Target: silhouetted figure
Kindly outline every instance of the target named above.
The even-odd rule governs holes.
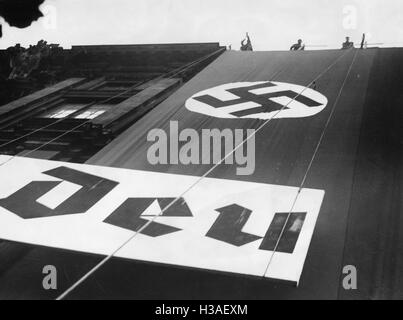
[[[290,51],[301,51],[305,50],[305,45],[303,43],[302,39],[299,39],[297,43],[291,46]]]
[[[241,45],[241,46],[240,50],[243,51],[253,51],[253,47],[249,36],[247,32],[246,35],[246,39],[242,40]]]
[[[350,41],[350,37],[346,37],[346,41],[343,43],[342,48],[344,50],[345,50],[349,49],[354,48],[354,43]]]
[[[366,38],[365,32],[362,37],[362,40],[360,48],[363,49],[364,49],[366,41],[365,42]]]

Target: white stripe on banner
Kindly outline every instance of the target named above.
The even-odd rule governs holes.
[[[324,190],[303,189],[286,225],[286,219],[299,188],[239,181],[205,178],[186,194],[183,199],[155,219],[168,204],[196,182],[197,177],[75,164],[17,157],[0,168],[0,238],[12,241],[102,255],[110,254],[133,233],[152,221],[136,238],[118,252],[117,257],[188,267],[278,279],[298,283],[301,275],[324,195]],[[276,258],[265,276],[265,271],[276,244]],[[9,156],[0,156],[1,163],[8,160]],[[282,238],[278,241],[282,230]]]

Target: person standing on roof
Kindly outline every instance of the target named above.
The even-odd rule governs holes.
[[[360,44],[360,49],[364,49],[366,46],[366,34],[364,33],[362,37],[361,46]]]
[[[290,51],[301,51],[305,50],[305,45],[303,43],[302,39],[299,39],[297,43],[291,46]]]
[[[349,49],[354,48],[354,43],[350,41],[350,37],[346,37],[346,41],[343,43],[342,48],[344,50],[345,50]]]
[[[251,41],[248,33],[246,33],[246,39],[242,40],[241,45],[241,46],[240,50],[243,51],[253,51],[253,49]]]

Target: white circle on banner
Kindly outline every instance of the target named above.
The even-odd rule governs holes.
[[[185,105],[188,110],[198,113],[217,118],[240,119],[260,119],[265,120],[272,119],[295,118],[302,118],[314,116],[327,107],[328,100],[324,95],[313,89],[298,85],[280,82],[262,81],[258,82],[242,82],[225,84],[199,92],[187,100]]]

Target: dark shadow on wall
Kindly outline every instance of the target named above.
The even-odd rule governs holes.
[[[31,23],[39,19],[43,15],[39,9],[39,6],[46,0],[0,0],[0,14],[10,26],[21,28],[25,28],[31,25]]]

